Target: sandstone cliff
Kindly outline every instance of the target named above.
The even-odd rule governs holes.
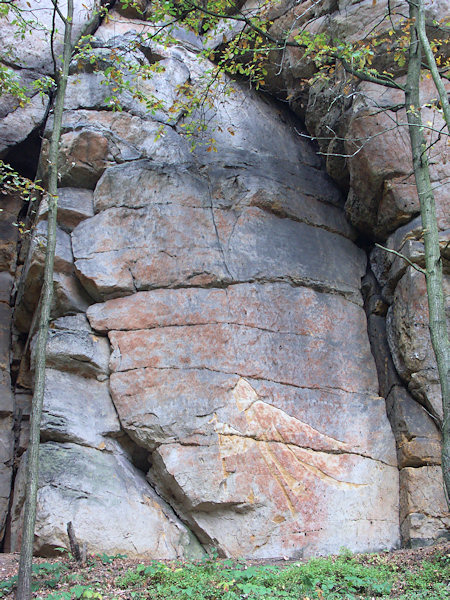
[[[272,96],[257,93],[244,84],[225,80],[201,117],[207,125],[194,150],[183,132],[187,119],[176,101],[180,84],[200,87],[208,64],[197,56],[203,40],[180,29],[177,42],[166,48],[149,45],[130,49],[130,40],[149,26],[135,15],[116,13],[95,32],[95,49],[105,69],[111,52],[121,52],[131,60],[159,62],[153,79],[139,81],[140,90],[162,101],[153,114],[129,94],[121,94],[122,112],[111,111],[110,90],[89,63],[74,65],[68,86],[60,156],[59,225],[56,256],[55,289],[43,417],[36,550],[44,554],[66,544],[66,522],[73,521],[78,538],[95,551],[162,558],[195,557],[214,547],[224,556],[295,557],[338,551],[343,545],[355,551],[428,543],[449,533],[440,468],[440,391],[427,328],[427,307],[423,277],[400,260],[373,247],[377,239],[419,263],[423,258],[418,201],[412,184],[409,142],[403,129],[383,130],[390,111],[380,116],[378,108],[399,103],[394,94],[371,84],[359,84],[351,101],[342,101],[340,73],[332,84],[304,85],[312,67],[295,49],[274,57],[267,84]],[[5,549],[19,549],[28,417],[33,383],[34,321],[44,263],[46,204],[31,209],[15,197],[7,197],[1,215],[0,261],[2,382],[0,406],[0,527]],[[47,140],[53,123],[43,100],[36,94],[23,109],[1,97],[0,154],[27,173],[37,167],[45,181]],[[318,3],[300,19],[309,2],[275,2],[273,30],[334,28],[346,39],[358,38],[385,6],[364,0]],[[441,238],[449,241],[450,200],[445,142],[432,146]],[[15,62],[25,80],[52,68],[44,32],[35,31],[32,44],[16,48]],[[370,132],[377,136],[352,158],[318,158],[317,146],[298,134],[306,132],[303,122],[328,154],[352,154],[352,140]],[[12,224],[28,212],[31,232],[22,237]],[[423,86],[424,103],[436,95],[428,79]],[[77,27],[86,17],[81,1],[77,6]],[[40,164],[36,164],[41,133],[44,138]],[[445,10],[445,2],[431,4],[430,11]],[[217,152],[209,151],[209,139],[214,137]]]

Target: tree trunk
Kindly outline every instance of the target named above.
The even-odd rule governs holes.
[[[450,107],[446,90],[442,79],[439,73],[432,49],[431,48],[426,32],[425,14],[424,9],[423,0],[416,0],[418,13],[417,18],[417,30],[421,45],[423,51],[430,69],[432,76],[440,98],[445,121],[447,125],[447,129],[450,134]]]
[[[425,251],[426,281],[429,312],[429,328],[433,348],[436,358],[442,394],[443,415],[442,432],[442,470],[448,506],[450,497],[450,417],[449,374],[450,352],[445,310],[442,276],[442,263],[440,255],[439,240],[434,198],[429,173],[426,142],[423,133],[420,111],[420,95],[419,90],[421,70],[421,51],[417,27],[419,13],[417,4],[410,2],[411,33],[409,59],[405,97],[415,179],[420,202]]]
[[[32,564],[38,481],[40,429],[45,383],[46,347],[53,293],[53,271],[56,242],[58,163],[58,157],[64,102],[72,50],[71,39],[73,12],[73,0],[68,0],[67,15],[65,21],[64,43],[62,67],[58,78],[54,109],[54,122],[50,145],[49,156],[48,217],[47,242],[43,283],[40,302],[41,308],[37,338],[36,351],[35,384],[32,406],[30,429],[30,439],[27,454],[26,494],[17,590],[16,596],[17,600],[29,600],[31,593]]]

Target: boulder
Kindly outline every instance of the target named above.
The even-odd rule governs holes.
[[[27,19],[33,22],[35,26],[26,28],[26,32],[22,43],[17,43],[21,40],[17,25],[13,19],[3,18],[1,23],[3,38],[3,42],[0,57],[8,64],[13,64],[16,69],[33,69],[38,75],[47,74],[53,74],[54,67],[50,42],[50,36],[54,14],[54,8],[51,0],[42,0],[38,5],[29,7],[27,0],[19,0],[14,4],[27,15]],[[74,0],[73,34],[74,38],[80,33],[94,5],[93,0]],[[55,25],[56,33],[53,48],[54,55],[59,58],[62,54],[62,47],[64,35],[64,28],[63,23],[58,14],[55,14]]]
[[[272,280],[284,279],[297,284],[312,284],[325,289],[336,289],[341,293],[355,298],[359,296],[359,281],[364,269],[364,256],[345,238],[321,229],[270,214],[256,207],[245,208],[240,214],[187,206],[183,204],[154,205],[150,204],[142,208],[110,208],[83,222],[72,233],[73,247],[77,272],[88,293],[98,301],[151,288],[186,285],[201,286],[222,285],[231,281]],[[105,232],[105,237],[94,234],[100,229]]]
[[[107,382],[101,382],[86,378],[78,373],[60,371],[47,367],[45,377],[45,386],[43,410],[41,425],[41,439],[48,440],[66,442],[101,448],[105,446],[104,436],[117,436],[121,430],[120,424],[113,404],[111,400]],[[79,418],[83,413],[83,419]]]
[[[328,385],[351,392],[363,391],[376,393],[378,387],[372,358],[367,345],[361,345],[357,320],[353,332],[346,328],[347,343],[345,348],[340,348],[341,364],[336,366],[333,351],[336,347],[332,335],[324,337],[295,332],[295,328],[278,331],[272,331],[246,320],[241,324],[234,324],[232,318],[230,323],[215,323],[192,325],[176,325],[132,332],[111,332],[109,335],[113,351],[110,364],[112,371],[125,371],[150,367],[173,369],[185,367],[191,369],[210,369],[226,373],[238,373],[245,377],[265,379],[299,387],[321,387],[321,382],[326,371]],[[269,302],[261,288],[258,302]],[[294,365],[288,357],[294,355],[298,358]]]
[[[22,142],[35,130],[44,123],[46,112],[46,101],[38,93],[30,98],[29,102],[22,106],[15,106],[4,118],[0,120],[0,157],[4,157],[11,148]]]
[[[441,465],[441,435],[438,426],[425,409],[411,397],[405,389],[400,386],[395,385],[386,400],[389,418],[397,443],[397,451],[399,467],[419,467],[427,465]]]
[[[57,231],[53,281],[54,285],[54,292],[52,314],[53,318],[70,313],[84,312],[90,303],[89,298],[74,274],[73,256],[70,235],[58,226]],[[47,238],[47,221],[39,221],[36,227],[33,231],[25,264],[22,272],[18,298],[18,308],[15,314],[15,324],[20,331],[27,331],[29,327],[32,316],[37,305],[42,284],[42,278],[44,269]]]
[[[49,331],[46,352],[46,363],[48,367],[62,371],[71,372],[90,378],[95,378],[106,381],[109,371],[108,365],[110,353],[108,339],[100,337],[86,331],[52,329]],[[36,338],[34,338],[31,347],[32,352],[31,361],[31,366],[34,370],[35,356],[35,344]]]
[[[58,201],[57,216],[59,226],[65,231],[70,232],[82,221],[93,216],[93,196],[92,191],[84,189],[66,187],[64,188],[58,188]],[[48,213],[48,205],[44,197],[39,207],[38,219],[46,220]]]
[[[424,275],[416,271],[412,267],[408,267],[396,288],[393,305],[389,309],[387,317],[387,328],[388,340],[392,355],[397,371],[407,384],[412,395],[437,417],[442,417],[442,401],[439,380],[435,358],[430,339],[428,325],[429,319],[425,280]],[[449,281],[448,277],[444,277],[444,292],[446,299],[450,299]]]
[[[342,330],[346,331],[355,344],[362,341],[359,337],[365,329],[365,317],[362,309],[338,295],[323,293],[307,287],[297,287],[281,282],[268,283],[236,284],[225,288],[212,288],[162,289],[136,293],[126,298],[118,298],[89,306],[87,316],[92,327],[99,332],[115,331],[150,330],[172,326],[227,324],[245,326],[280,334],[290,334],[339,342]],[[366,340],[356,353],[364,353],[363,361],[371,361]]]
[[[72,143],[65,144],[65,151],[61,156],[65,170],[69,176],[71,165],[71,149],[83,145],[76,139],[84,132],[91,132],[102,138],[103,156],[99,155],[99,147],[97,147],[97,158],[105,165],[109,161],[120,163],[141,159],[150,159],[163,164],[192,164],[194,159],[189,147],[189,142],[171,127],[152,120],[144,120],[127,112],[113,112],[98,110],[78,110],[64,110],[63,119],[64,136],[67,132]],[[86,160],[90,162],[91,158],[87,155]]]
[[[165,125],[174,124],[184,113],[185,107],[178,97],[178,88],[188,81],[190,74],[188,66],[176,56],[173,55],[160,61],[159,65],[160,71],[153,71],[150,78],[146,73],[142,76],[129,74],[130,90],[114,92],[114,83],[100,85],[102,81],[106,82],[103,73],[99,71],[94,73],[84,72],[69,76],[65,101],[65,110],[90,109],[98,110],[113,109],[124,110],[143,119],[155,120]],[[139,64],[129,52],[126,58],[130,60],[132,66],[139,68]],[[120,45],[120,39],[116,37],[114,46]],[[102,35],[101,29],[97,33],[98,37]],[[138,97],[135,90],[139,93]]]
[[[425,466],[417,468],[408,467],[400,470],[400,518],[403,543],[409,547],[415,547],[432,544],[438,538],[449,538],[450,520],[445,499],[441,468],[437,466]]]
[[[40,446],[40,476],[37,509],[37,526],[35,532],[35,552],[47,555],[56,554],[56,548],[67,546],[66,523],[72,520],[79,543],[87,543],[88,552],[122,553],[148,558],[185,559],[202,557],[203,550],[195,538],[173,513],[169,507],[158,497],[139,471],[130,464],[118,446],[111,445],[110,451],[91,448],[68,443],[48,442]],[[12,510],[12,550],[17,552],[20,542],[21,508],[24,490],[24,463],[23,459],[16,482],[15,500]]]

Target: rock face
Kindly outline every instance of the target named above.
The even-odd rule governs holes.
[[[42,555],[66,545],[66,522],[73,521],[77,537],[93,551],[162,558],[195,558],[214,548],[223,556],[298,557],[335,552],[343,546],[355,551],[395,548],[401,543],[420,545],[445,534],[449,525],[440,478],[439,389],[426,326],[427,312],[421,275],[377,249],[367,254],[354,242],[363,231],[422,265],[423,249],[411,182],[403,177],[410,167],[397,157],[408,146],[401,134],[390,162],[386,147],[369,146],[346,166],[327,160],[328,173],[348,192],[346,198],[323,168],[312,144],[297,135],[302,123],[287,108],[234,82],[232,94],[223,93],[230,81],[219,82],[212,105],[187,118],[180,104],[180,84],[200,89],[208,63],[195,55],[202,40],[179,30],[179,43],[167,48],[141,46],[127,56],[132,61],[156,61],[160,67],[152,79],[136,81],[140,88],[160,101],[152,114],[128,92],[121,93],[122,112],[111,112],[110,89],[100,82],[112,51],[128,52],[129,40],[149,26],[120,11],[97,30],[94,46],[100,70],[80,61],[69,79],[60,152],[59,224],[54,277],[55,294],[47,352],[46,388],[41,429],[41,463],[35,547]],[[44,200],[37,209],[30,235],[22,241],[17,272],[17,231],[10,226],[1,251],[5,312],[15,303],[12,354],[9,347],[10,315],[2,341],[5,382],[0,413],[0,527],[10,520],[3,547],[17,551],[20,543],[29,409],[34,367],[34,321],[43,269],[47,208]],[[357,102],[346,112],[345,127],[356,137],[360,129],[380,128],[369,100],[381,94],[368,86],[364,107]],[[279,74],[269,85],[289,82],[293,109],[306,116],[292,82],[303,68],[289,48]],[[306,119],[313,134],[326,125],[327,93],[312,86]],[[273,28],[289,26],[299,3],[286,3],[284,12],[275,13]],[[330,13],[336,27],[354,36],[331,5],[316,22],[325,23]],[[202,130],[193,150],[184,132],[194,118]],[[45,181],[51,115],[46,126],[40,170]],[[443,241],[446,234],[446,200],[442,191],[440,221]],[[12,198],[10,211],[0,216],[13,221],[21,206]],[[29,66],[45,70],[48,59],[38,54]],[[15,272],[17,295],[10,298]],[[9,363],[16,393],[12,397]],[[435,181],[443,177],[436,166]]]
[[[268,72],[267,83],[273,92],[286,98],[294,111],[305,119],[309,132],[318,139],[321,151],[326,154],[327,171],[346,195],[345,210],[350,221],[369,241],[381,241],[388,249],[403,253],[412,263],[424,266],[424,253],[419,203],[412,173],[411,151],[402,91],[351,79],[339,66],[330,81],[317,80],[309,86],[304,83],[317,70],[312,60],[299,48],[287,47],[283,53],[271,58],[276,67]],[[364,287],[370,339],[379,377],[379,393],[387,399],[388,412],[396,440],[400,471],[401,504],[400,513],[402,540],[407,546],[429,543],[438,536],[449,536],[450,519],[442,495],[442,475],[440,470],[439,423],[442,416],[442,403],[436,367],[428,331],[428,311],[425,287],[422,274],[415,272],[404,260],[375,247],[370,253],[371,274],[366,277]],[[354,43],[368,35],[374,40],[395,39],[402,27],[403,2],[389,3],[392,19],[384,19],[388,2],[350,1],[314,3],[287,1],[273,4],[267,17],[274,21],[270,32],[276,37],[289,30],[292,38],[300,31],[328,34],[343,42]],[[433,127],[425,130],[430,156],[430,174],[435,196],[437,219],[443,256],[445,302],[450,316],[448,245],[450,237],[450,194],[448,160],[448,147],[437,131],[445,125],[441,114],[432,108],[438,94],[431,79],[424,77],[420,89],[422,122]],[[404,84],[406,64],[392,62],[389,52],[375,53],[373,66],[380,71],[387,69]],[[449,13],[448,1],[424,2],[426,17],[430,23]],[[414,481],[420,481],[423,498],[440,497],[440,501],[429,511],[418,497]],[[443,56],[448,55],[448,47],[442,47]]]
[[[18,229],[13,225],[16,221],[21,207],[21,202],[19,198],[14,196],[4,196],[2,203],[2,212],[0,212],[0,333],[0,538],[4,537],[11,491],[11,485],[13,473],[14,447],[14,435],[13,431],[14,419],[14,402],[11,384],[10,366],[11,360],[11,346],[12,308],[10,301],[14,283],[14,277],[17,261],[17,251]]]
[[[361,309],[343,298],[281,283],[232,285],[224,290],[189,289],[145,292],[91,307],[88,314],[93,325],[108,329],[113,351],[111,359],[111,392],[123,427],[138,444],[151,450],[153,464],[148,476],[167,498],[173,496],[178,513],[183,515],[201,540],[218,545],[225,555],[274,556],[333,551],[336,541],[355,548],[364,548],[367,539],[377,537],[389,545],[396,521],[386,524],[384,511],[395,512],[395,458],[388,428],[380,429],[366,417],[369,410],[385,423],[384,404],[375,394],[377,385],[368,346],[360,346],[365,317]],[[348,335],[348,349],[336,363],[334,355],[341,328],[349,321],[355,323]],[[371,509],[370,519],[363,507],[369,502]],[[336,502],[341,508],[341,517],[336,517]],[[351,413],[357,420],[348,428]],[[288,356],[297,356],[295,364],[290,363]],[[322,383],[328,370],[327,389]]]

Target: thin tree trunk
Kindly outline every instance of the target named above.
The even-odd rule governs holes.
[[[450,134],[450,107],[446,90],[442,79],[439,73],[432,49],[431,48],[426,32],[425,14],[424,9],[423,0],[416,0],[418,13],[417,18],[417,30],[421,45],[431,72],[432,77],[439,95],[447,128]]]
[[[54,111],[54,122],[49,151],[48,219],[47,240],[43,285],[41,295],[41,308],[36,349],[35,386],[32,407],[30,429],[30,438],[27,455],[26,495],[17,591],[16,596],[17,600],[29,600],[31,593],[32,564],[38,481],[39,457],[40,429],[45,383],[46,347],[53,293],[53,272],[56,241],[58,165],[58,157],[64,102],[72,50],[71,38],[73,15],[73,0],[68,0],[67,13],[65,24],[64,42],[62,68],[57,83]]]
[[[417,4],[412,1],[408,3],[410,8],[411,28],[410,49],[405,98],[415,178],[420,203],[425,251],[426,280],[429,314],[429,327],[432,344],[436,358],[442,394],[443,415],[442,434],[442,468],[447,500],[449,507],[450,489],[450,417],[449,374],[450,352],[445,310],[442,276],[442,264],[440,255],[439,240],[434,197],[429,174],[428,160],[426,151],[427,147],[423,132],[420,111],[420,95],[419,90],[421,70],[421,50],[417,28],[418,12]]]

